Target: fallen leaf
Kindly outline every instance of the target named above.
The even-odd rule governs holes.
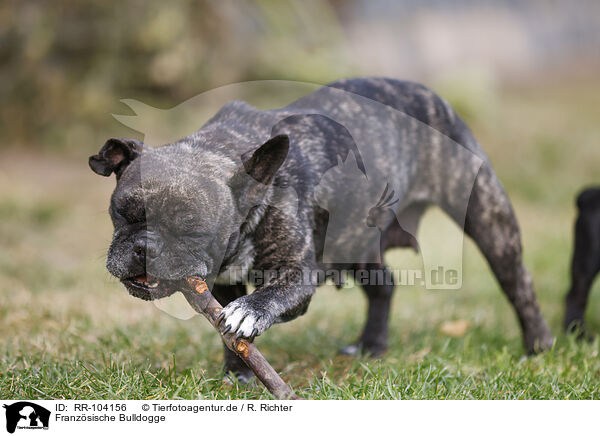
[[[424,357],[430,352],[432,348],[429,346],[421,350],[411,354],[407,357],[407,360],[415,362],[419,362],[423,361]]]
[[[439,328],[440,333],[444,334],[444,335],[457,338],[464,336],[470,325],[469,321],[465,320],[457,320],[453,321],[446,321],[441,324]]]

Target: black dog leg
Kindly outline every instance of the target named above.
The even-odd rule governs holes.
[[[371,356],[378,356],[382,354],[387,350],[389,330],[389,317],[392,295],[394,290],[394,286],[391,273],[385,266],[379,265],[370,265],[366,267],[368,272],[367,277],[361,285],[368,299],[368,305],[367,320],[363,332],[358,340],[355,344],[345,347],[341,350],[341,354],[356,355],[364,351]]]
[[[580,211],[575,228],[575,245],[571,267],[571,286],[566,298],[565,330],[579,333],[583,337],[584,321],[584,315],[590,290],[595,277],[600,270],[600,190],[590,190],[583,193],[578,200]]]

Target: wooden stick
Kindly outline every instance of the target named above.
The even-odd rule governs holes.
[[[199,313],[206,317],[213,326],[218,331],[227,347],[238,355],[255,374],[257,377],[274,396],[276,399],[300,399],[272,367],[254,345],[244,339],[235,339],[234,333],[221,334],[216,325],[216,321],[220,314],[222,307],[208,289],[208,287],[202,279],[195,277],[188,277],[186,280],[190,287],[181,290],[190,305]]]

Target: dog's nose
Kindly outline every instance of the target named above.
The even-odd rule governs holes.
[[[133,251],[136,258],[141,264],[145,264],[146,257],[147,245],[146,238],[142,238],[137,240],[134,244]]]
[[[159,252],[158,243],[150,238],[144,237],[137,240],[133,248],[134,254],[139,261],[143,263],[147,260],[157,259]]]
[[[159,251],[158,245],[156,241],[151,240],[153,239],[148,239],[146,245],[146,253],[149,259],[154,259],[158,257]]]

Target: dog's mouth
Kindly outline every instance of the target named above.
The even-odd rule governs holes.
[[[170,296],[181,288],[184,284],[182,280],[172,280],[160,279],[148,274],[145,274],[121,280],[131,295],[144,300],[154,300]]]
[[[137,285],[142,286],[149,289],[155,289],[159,286],[160,282],[161,281],[157,278],[148,274],[144,275],[141,275],[133,278],[134,283]]]

